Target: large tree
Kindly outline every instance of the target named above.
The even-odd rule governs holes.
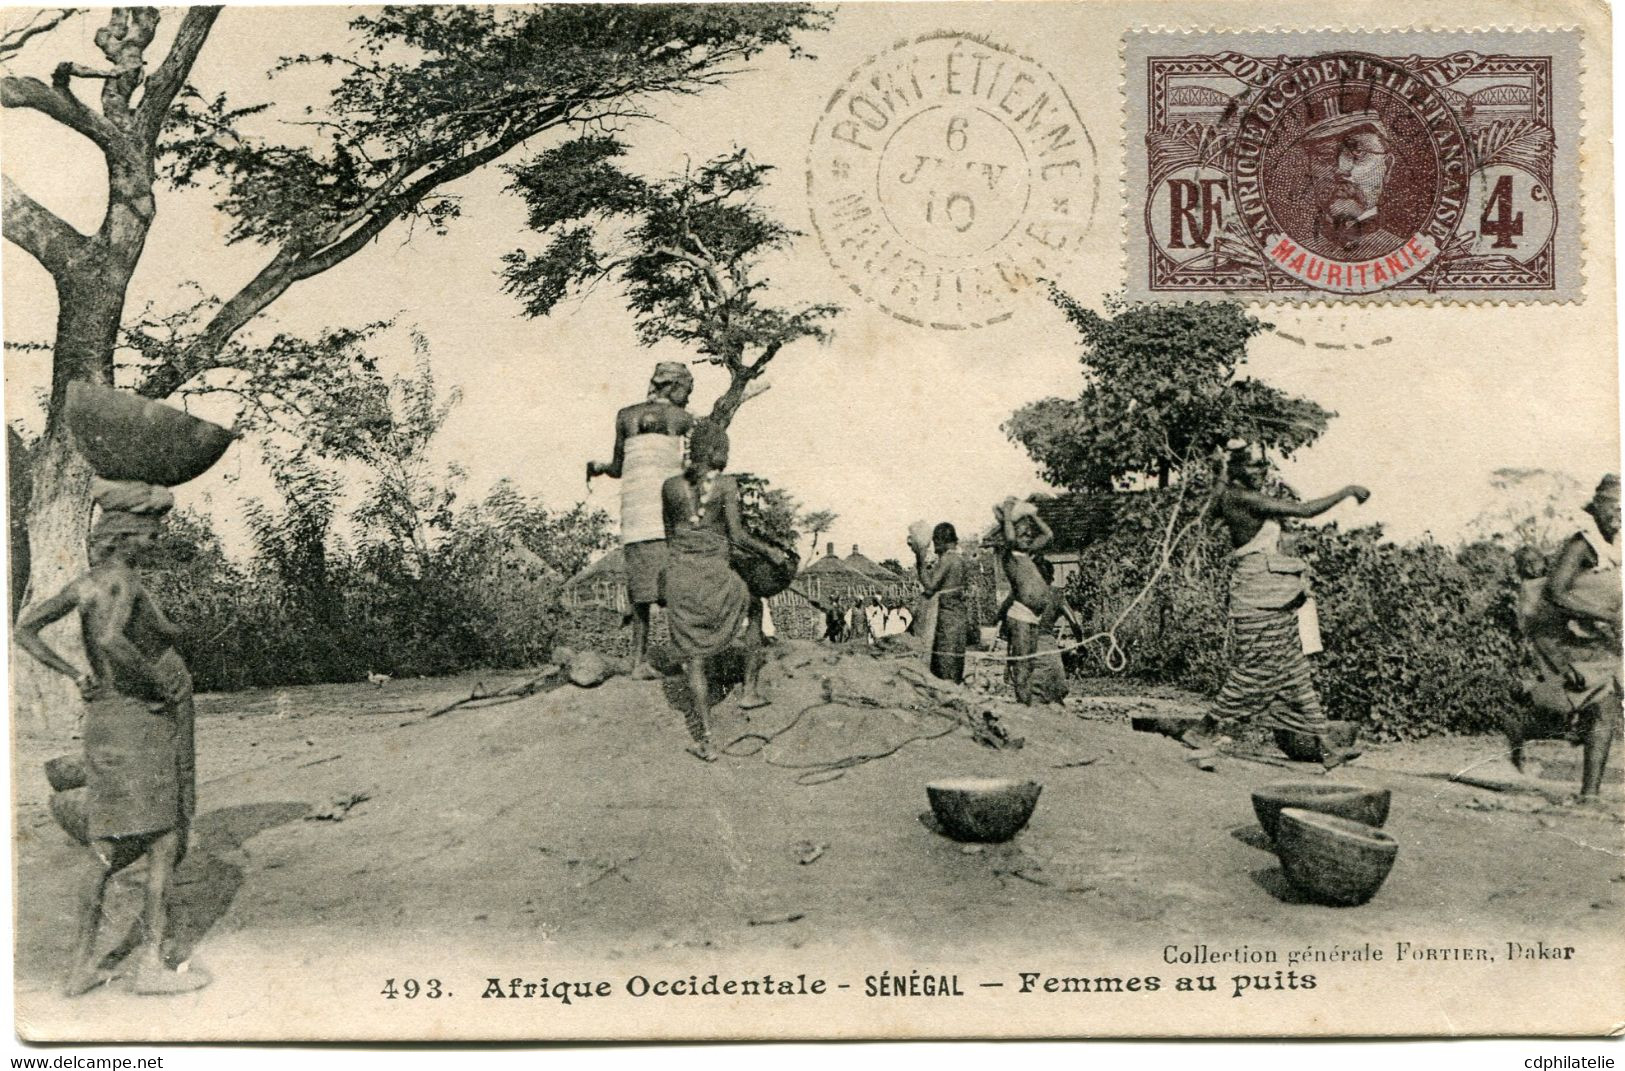
[[[1017,410],[1003,427],[1010,438],[1025,447],[1048,482],[1075,490],[1114,490],[1149,481],[1167,487],[1183,467],[1235,438],[1288,455],[1319,438],[1333,414],[1307,399],[1294,397],[1257,380],[1238,375],[1249,340],[1267,327],[1234,303],[1136,304],[1108,302],[1104,316],[1057,290],[1051,290],[1051,298],[1081,335],[1085,386],[1076,398],[1045,398]]]
[[[207,96],[187,86],[193,67],[214,32],[220,7],[189,8],[153,57],[165,19],[156,8],[118,8],[85,16],[105,20],[94,36],[104,63],[59,62],[43,78],[15,72],[70,12],[41,16],[0,33],[0,105],[40,113],[97,147],[107,173],[62,174],[60,182],[78,187],[105,181],[107,208],[96,231],[82,234],[5,177],[0,212],[4,237],[35,258],[52,275],[58,299],[47,422],[35,459],[29,521],[33,593],[51,589],[83,564],[89,473],[63,427],[62,410],[70,381],[112,383],[128,288],[159,207],[160,175],[178,185],[209,183],[217,192],[226,242],[252,242],[267,254],[250,281],[212,296],[182,337],[133,350],[141,355],[138,390],[160,399],[256,353],[233,342],[239,332],[296,283],[324,273],[364,249],[397,220],[441,230],[461,212],[447,185],[557,129],[619,123],[644,115],[652,96],[694,93],[736,74],[756,54],[825,24],[827,17],[802,4],[639,5],[523,7],[407,6],[381,9],[353,20],[354,49],[291,57],[282,66],[331,66],[341,72],[325,104],[291,125],[269,123],[265,105],[234,107],[223,94]],[[43,703],[46,676],[21,666],[20,702]],[[77,92],[86,83],[101,86],[94,104]]]
[[[542,253],[512,252],[506,259],[505,281],[531,316],[547,315],[565,297],[605,279],[619,280],[635,317],[638,336],[646,346],[669,339],[693,348],[702,360],[725,369],[730,384],[714,404],[709,417],[727,426],[747,397],[766,388],[756,382],[783,347],[801,339],[826,339],[825,323],[840,310],[829,304],[785,305],[770,301],[763,260],[791,245],[800,234],[765,212],[754,200],[772,167],[755,162],[741,149],[676,175],[652,181],[623,170],[617,162],[627,149],[615,136],[594,134],[575,139],[512,169],[514,187],[530,206],[529,226],[552,239]]]

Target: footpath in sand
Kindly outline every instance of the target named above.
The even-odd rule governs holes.
[[[1200,771],[1177,741],[1130,730],[1130,714],[1198,710],[1190,699],[1106,695],[1028,710],[963,689],[934,687],[907,653],[872,654],[793,641],[775,644],[764,679],[775,701],[746,720],[730,698],[717,707],[718,737],[734,754],[708,766],[685,754],[680,681],[613,679],[592,690],[565,686],[425,717],[458,697],[516,683],[518,674],[203,696],[198,719],[200,806],[192,851],[177,875],[175,919],[178,950],[215,974],[210,988],[178,998],[138,998],[112,985],[70,1002],[59,997],[84,853],[51,822],[41,762],[78,746],[63,734],[20,733],[16,753],[16,1000],[21,1034],[34,1039],[590,1036],[605,1029],[578,1007],[499,1017],[478,993],[488,976],[537,978],[569,968],[601,978],[767,964],[784,973],[820,971],[858,986],[880,970],[985,969],[988,978],[1109,963],[1123,974],[1172,973],[1164,949],[1457,942],[1504,952],[1506,941],[1559,941],[1618,959],[1625,906],[1618,779],[1606,811],[1558,806],[1567,782],[1503,792],[1449,781],[1450,771],[1501,766],[1499,740],[1475,737],[1377,749],[1328,778],[1394,789],[1389,831],[1401,844],[1396,868],[1370,905],[1342,910],[1302,902],[1259,836],[1248,793],[1264,782],[1322,777],[1319,768],[1220,758],[1216,771]],[[970,848],[932,830],[925,783],[964,774],[1038,779],[1044,791],[1028,828],[1010,844]],[[740,1034],[705,1015],[651,1010],[615,1033]],[[455,994],[437,1005],[383,1000],[385,980],[436,978]],[[105,929],[111,944],[133,915],[139,874],[116,884]],[[1006,1017],[997,1027],[1044,1034],[1098,1029],[1093,1019],[1058,1020]],[[848,1033],[843,1023],[789,1012],[782,1029],[803,1035]],[[989,709],[1020,749],[986,747],[971,729]],[[1167,1029],[1238,1029],[1220,1004]],[[993,1028],[941,1015],[927,1032],[950,1035]],[[1332,1016],[1325,1027],[1379,1032],[1381,1024]]]

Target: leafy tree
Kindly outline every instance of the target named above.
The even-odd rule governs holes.
[[[126,296],[158,209],[159,175],[174,185],[211,184],[228,223],[224,240],[259,244],[268,255],[252,278],[197,306],[198,316],[162,346],[133,341],[140,391],[165,398],[214,371],[233,367],[253,350],[232,344],[238,332],[293,286],[343,263],[400,221],[442,231],[461,211],[444,187],[556,130],[636,119],[662,94],[691,94],[721,83],[761,52],[826,26],[829,17],[804,4],[649,5],[409,6],[380,8],[351,22],[360,43],[351,54],[328,52],[290,57],[279,68],[323,66],[343,71],[324,104],[290,126],[303,140],[265,136],[254,129],[268,105],[235,106],[222,94],[209,97],[186,84],[221,15],[219,6],[187,8],[161,60],[148,62],[162,16],[158,8],[111,8],[93,38],[105,64],[56,63],[45,77],[8,73],[0,78],[0,105],[37,112],[94,144],[104,158],[107,209],[95,232],[83,235],[5,177],[0,205],[4,237],[38,261],[54,278],[58,299],[48,420],[36,461],[29,519],[35,593],[53,589],[83,564],[83,539],[89,513],[88,468],[70,445],[61,417],[70,381],[112,383],[121,332],[142,330],[124,323]],[[71,15],[37,17],[0,34],[0,62],[15,70],[29,44]],[[25,706],[47,703],[49,674],[24,666],[34,683],[18,691]],[[101,183],[99,172],[60,176],[65,186]],[[101,86],[95,107],[74,89],[88,80]],[[306,351],[290,344],[284,355],[297,361]]]
[[[741,514],[744,523],[757,535],[787,547],[793,547],[798,540],[797,519],[800,512],[800,504],[787,490],[773,487],[767,479],[748,472],[733,474],[740,493]]]
[[[1008,437],[1025,447],[1049,482],[1077,490],[1119,490],[1151,478],[1165,488],[1184,465],[1237,438],[1289,455],[1321,436],[1332,414],[1307,399],[1292,397],[1259,381],[1238,376],[1248,341],[1266,327],[1235,303],[1129,304],[1108,300],[1104,317],[1054,288],[1050,296],[1082,337],[1086,386],[1076,399],[1049,397],[1018,409],[1003,427]]]
[[[823,534],[832,530],[839,517],[835,512],[825,509],[823,510],[807,510],[801,514],[798,523],[801,530],[810,534],[809,556],[816,556],[819,539]]]
[[[502,538],[515,540],[562,580],[575,575],[598,552],[609,548],[617,542],[616,532],[607,513],[580,502],[566,510],[551,511],[538,500],[523,494],[507,479],[497,482],[482,502],[465,508],[458,515],[455,527],[461,538],[471,538],[475,532],[498,533]]]
[[[635,317],[638,337],[646,346],[668,339],[693,347],[705,361],[725,369],[730,382],[709,415],[726,427],[747,398],[767,387],[751,387],[782,348],[801,339],[827,339],[825,323],[839,311],[835,305],[772,305],[762,264],[767,255],[788,248],[800,234],[771,217],[752,200],[772,168],[752,161],[742,149],[680,174],[653,182],[625,171],[616,163],[627,147],[614,136],[594,134],[572,140],[510,170],[514,188],[529,205],[529,226],[552,240],[542,253],[512,252],[505,257],[505,284],[532,317],[548,315],[563,298],[609,278],[620,281]]]
[[[394,377],[386,389],[372,391],[361,399],[361,409],[354,423],[354,442],[345,452],[367,468],[366,499],[352,514],[364,544],[384,544],[405,560],[414,575],[423,575],[434,537],[449,530],[458,487],[467,475],[460,465],[437,467],[428,456],[429,445],[461,398],[461,390],[454,390],[443,401],[438,396],[424,338],[414,333],[413,342],[418,362],[413,377]]]

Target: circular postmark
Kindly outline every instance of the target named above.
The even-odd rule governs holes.
[[[814,230],[833,266],[853,291],[905,323],[951,330],[986,326],[1010,318],[1014,299],[1074,255],[1091,220],[1098,192],[1094,146],[1063,87],[1036,61],[979,37],[944,31],[901,43],[861,64],[830,98],[814,130],[808,156],[807,187]]]
[[[1339,293],[1372,293],[1402,283],[1433,267],[1458,230],[1471,195],[1472,159],[1469,143],[1450,105],[1421,72],[1360,52],[1323,54],[1285,68],[1256,93],[1241,116],[1234,136],[1231,163],[1235,204],[1243,228],[1268,265],[1313,288]]]

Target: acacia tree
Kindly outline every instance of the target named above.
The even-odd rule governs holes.
[[[238,332],[289,289],[346,261],[400,220],[441,231],[461,212],[447,185],[557,129],[626,121],[645,115],[651,97],[693,93],[718,84],[770,46],[794,46],[795,35],[824,27],[828,17],[803,4],[639,5],[522,7],[402,6],[359,17],[350,24],[358,42],[353,50],[289,57],[281,66],[327,65],[343,71],[324,105],[294,126],[271,126],[272,134],[296,131],[303,141],[266,135],[267,106],[232,107],[224,95],[204,96],[186,83],[221,14],[218,7],[188,8],[156,64],[150,56],[163,19],[156,8],[112,8],[94,38],[106,64],[56,63],[47,79],[9,72],[0,78],[0,106],[36,111],[97,146],[106,162],[107,211],[94,233],[82,234],[5,177],[0,212],[4,237],[36,259],[54,279],[58,300],[47,422],[35,459],[29,519],[33,592],[53,589],[82,564],[90,472],[68,440],[61,413],[70,381],[112,383],[128,288],[157,212],[160,175],[175,185],[210,184],[229,223],[224,240],[259,244],[268,256],[250,280],[201,302],[197,320],[163,345],[137,346],[137,388],[151,397],[165,398],[215,371],[237,367],[257,350],[232,343]],[[0,36],[0,63],[18,64],[70,11],[15,26]],[[25,664],[19,702],[43,703],[46,675]],[[101,84],[95,107],[75,90],[87,81]],[[101,181],[97,175],[62,175],[68,185]]]
[[[831,304],[792,306],[770,304],[764,296],[770,281],[762,272],[762,259],[791,245],[800,233],[773,219],[753,201],[772,168],[752,161],[742,149],[680,174],[653,182],[624,171],[616,162],[627,148],[613,135],[587,135],[541,153],[530,162],[510,169],[514,188],[529,205],[529,226],[552,239],[542,253],[512,252],[505,259],[504,283],[531,316],[547,316],[563,298],[607,278],[620,280],[644,345],[670,339],[693,347],[702,360],[725,369],[730,384],[711,409],[710,418],[727,427],[746,398],[767,388],[756,382],[783,347],[801,339],[827,339],[825,323],[840,310]]]
[[[809,555],[815,557],[820,536],[831,530],[839,519],[839,515],[828,509],[821,510],[808,510],[802,513],[798,522],[801,529],[810,534],[811,540]]]
[[[1050,295],[1082,337],[1085,386],[1077,398],[1048,397],[1018,409],[1002,427],[1008,436],[1025,447],[1048,482],[1076,490],[1113,490],[1150,478],[1165,488],[1185,464],[1236,438],[1289,455],[1319,438],[1333,414],[1308,399],[1294,397],[1257,380],[1238,376],[1249,340],[1267,327],[1234,303],[1130,304],[1108,301],[1105,317],[1054,288]]]

